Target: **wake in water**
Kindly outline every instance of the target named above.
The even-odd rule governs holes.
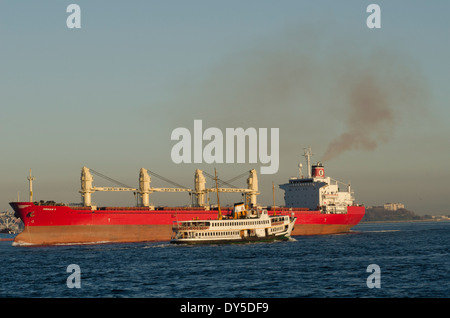
[[[162,248],[173,247],[171,246],[175,247],[175,245],[171,244],[168,242],[159,242],[151,245],[147,245],[143,247],[143,249],[156,248]]]
[[[403,231],[401,230],[375,230],[373,231],[362,231],[359,233],[377,233],[398,232]]]

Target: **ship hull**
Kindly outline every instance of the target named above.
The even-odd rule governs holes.
[[[164,241],[171,237],[172,229],[171,225],[152,224],[146,225],[92,225],[48,226],[26,226],[24,230],[15,237],[14,241],[14,245],[47,245],[70,244],[90,244],[113,243],[141,242],[156,241]]]
[[[295,236],[306,235],[318,235],[342,233],[349,232],[351,228],[359,223],[365,214],[365,207],[361,206],[347,206],[347,213],[343,214],[328,214],[320,213],[320,211],[295,211],[294,214],[297,219],[294,229],[291,235]]]
[[[44,245],[67,244],[86,244],[124,242],[170,241],[172,233],[172,225],[174,221],[182,221],[196,219],[217,219],[217,211],[200,209],[184,208],[166,208],[159,210],[151,210],[144,208],[102,208],[92,211],[86,208],[74,208],[66,206],[56,206],[38,205],[28,202],[14,202],[10,203],[16,214],[24,222],[24,230],[15,237],[13,245]],[[364,207],[348,206],[348,213],[342,214],[322,214],[318,211],[306,211],[299,209],[269,210],[269,214],[277,213],[282,214],[293,213],[297,220],[291,235],[311,235],[330,234],[346,232],[360,221],[364,215]],[[226,214],[232,210],[222,209],[222,213]]]

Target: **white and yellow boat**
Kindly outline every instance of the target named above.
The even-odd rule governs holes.
[[[280,240],[288,240],[293,229],[296,218],[289,215],[269,216],[267,210],[263,209],[246,209],[244,203],[235,204],[231,215],[226,216],[222,216],[219,210],[218,220],[194,220],[178,222],[174,222],[171,243],[178,244],[204,244],[227,243],[261,242]]]

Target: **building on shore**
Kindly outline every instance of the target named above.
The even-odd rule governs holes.
[[[384,205],[384,209],[386,210],[393,211],[397,211],[399,209],[403,209],[405,208],[404,204],[400,203],[385,203]]]

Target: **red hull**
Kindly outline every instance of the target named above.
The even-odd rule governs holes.
[[[199,208],[166,208],[159,210],[150,210],[146,208],[100,208],[94,211],[89,208],[73,208],[66,206],[35,205],[29,202],[14,202],[10,203],[17,216],[21,218],[25,226],[24,231],[17,235],[15,239],[15,244],[35,244],[40,245],[112,242],[169,241],[172,233],[172,222],[190,220],[194,218],[205,219],[216,219],[218,210],[206,210]],[[364,207],[350,206],[347,214],[322,214],[318,211],[305,211],[301,209],[292,209],[297,219],[292,235],[313,235],[345,232],[355,225],[359,223],[363,216],[365,211]],[[279,209],[274,212],[282,214],[290,213],[290,209]],[[232,210],[222,208],[222,213],[227,214]],[[275,213],[270,209],[268,213]]]

